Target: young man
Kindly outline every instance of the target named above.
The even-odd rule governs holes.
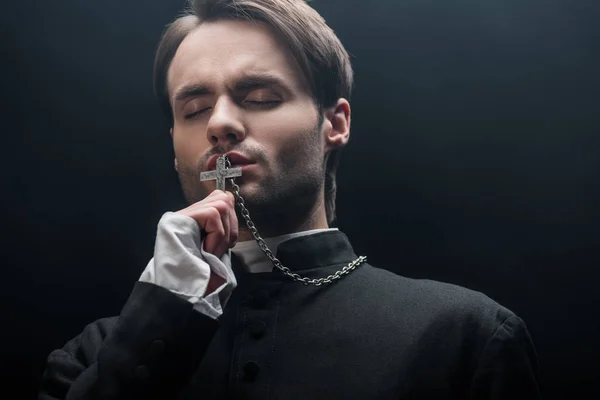
[[[212,399],[235,398],[278,399],[388,399],[409,398],[530,399],[538,397],[535,351],[524,323],[517,315],[479,293],[445,283],[408,279],[371,266],[355,254],[345,234],[330,227],[335,215],[335,172],[340,151],[348,141],[350,129],[350,94],[354,80],[347,52],[320,16],[302,0],[192,0],[190,14],[175,21],[166,31],[158,49],[155,66],[155,85],[162,106],[171,122],[176,166],[189,208],[164,214],[159,222],[154,255],[136,284],[119,317],[103,319],[88,325],[81,334],[50,354],[39,399]]]

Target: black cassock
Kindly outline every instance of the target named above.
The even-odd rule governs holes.
[[[101,319],[87,326],[81,334],[50,354],[39,399],[440,399],[539,399],[537,379],[537,356],[525,324],[518,316],[479,292],[435,281],[410,279],[364,264],[334,284],[317,287],[294,282],[280,272],[251,274],[243,272],[235,255],[232,261],[238,284],[218,322],[194,310],[192,304],[163,288],[149,283],[137,282],[119,317]],[[289,268],[311,278],[325,277],[357,258],[345,234],[337,230],[287,240],[278,247],[277,257]]]

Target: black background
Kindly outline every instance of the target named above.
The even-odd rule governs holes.
[[[600,257],[600,175],[599,171],[600,3],[596,0],[388,0],[384,1],[322,0],[311,3],[328,21],[352,55],[357,85],[352,99],[353,133],[339,172],[338,226],[349,235],[358,254],[368,255],[370,263],[406,276],[451,282],[484,292],[525,319],[539,353],[544,394],[549,400],[590,396],[600,378],[600,319],[598,288]],[[151,81],[153,55],[162,29],[182,8],[184,1],[64,0],[59,2],[17,1],[2,4],[2,201],[5,219],[2,240],[2,391],[13,388],[24,398],[35,396],[47,354],[80,332],[84,325],[100,317],[118,314],[132,287],[152,255],[156,225],[162,213],[184,207],[176,174],[168,127],[153,96]]]

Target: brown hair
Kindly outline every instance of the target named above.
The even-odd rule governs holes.
[[[154,88],[161,107],[170,122],[173,123],[173,114],[171,106],[167,80],[169,67],[180,44],[190,32],[204,22],[223,20],[246,20],[263,22],[282,38],[294,57],[308,81],[322,122],[322,110],[335,105],[339,98],[350,100],[353,84],[353,72],[349,56],[338,38],[322,17],[303,0],[189,0],[184,14],[168,25],[159,43],[154,64]],[[327,219],[330,224],[335,221],[336,174],[339,161],[341,148],[332,151],[326,156],[325,189],[325,202]]]

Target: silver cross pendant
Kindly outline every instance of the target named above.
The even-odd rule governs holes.
[[[216,180],[216,189],[219,190],[225,191],[226,178],[230,178],[242,176],[242,167],[232,168],[227,168],[227,156],[223,155],[217,159],[216,170],[204,172],[201,173],[200,178],[201,181]]]

